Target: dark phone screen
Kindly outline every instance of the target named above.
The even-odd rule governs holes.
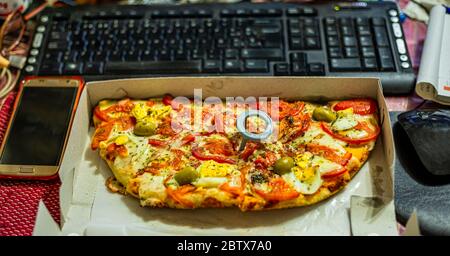
[[[66,134],[70,121],[72,109],[76,99],[77,91],[77,87],[24,87],[21,98],[14,116],[10,132],[8,137],[0,160],[1,164],[18,165],[42,165],[57,166],[63,149]]]

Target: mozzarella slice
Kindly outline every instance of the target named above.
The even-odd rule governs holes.
[[[324,158],[323,157],[315,156],[312,160],[312,166],[318,166],[318,170],[320,174],[321,175],[337,170],[341,169],[342,167],[342,166],[338,164]]]
[[[341,131],[350,129],[354,127],[358,124],[357,120],[351,115],[348,115],[341,117],[334,121],[332,125],[332,129],[336,131]]]

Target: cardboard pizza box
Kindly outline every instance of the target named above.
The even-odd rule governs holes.
[[[390,121],[386,104],[379,79],[371,78],[275,77],[180,77],[176,78],[152,78],[91,82],[87,83],[81,96],[59,175],[62,182],[60,193],[61,215],[61,226],[56,224],[41,201],[33,235],[286,235],[397,235],[394,203],[393,172],[395,153]],[[328,199],[312,206],[278,210],[251,212],[241,212],[238,208],[222,209],[204,209],[186,210],[145,208],[139,206],[139,201],[131,197],[109,192],[105,185],[105,180],[113,174],[98,154],[90,149],[90,142],[94,129],[91,123],[93,107],[101,100],[107,98],[121,99],[125,97],[138,98],[160,97],[167,93],[177,96],[192,96],[195,89],[202,89],[203,98],[214,96],[222,98],[233,96],[249,97],[276,96],[283,99],[325,100],[366,97],[376,98],[379,107],[382,132],[367,162],[359,172],[342,191]]]

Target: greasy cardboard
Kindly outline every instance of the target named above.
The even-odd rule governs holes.
[[[388,235],[396,235],[393,183],[394,148],[391,128],[388,112],[379,80],[372,78],[359,78],[241,77],[180,78],[162,78],[130,79],[87,83],[81,96],[64,159],[59,173],[62,183],[60,193],[61,215],[61,227],[56,225],[44,205],[40,202],[34,235],[206,235]],[[107,98],[121,99],[125,97],[138,98],[159,97],[167,93],[177,96],[192,96],[194,89],[203,89],[203,99],[209,96],[221,97],[240,96],[245,97],[276,96],[287,99],[324,100],[363,97],[376,98],[379,106],[382,132],[366,164],[342,192],[314,206],[261,212],[241,212],[237,209],[206,209],[184,210],[141,208],[137,199],[108,192],[104,184],[106,178],[112,174],[96,152],[92,151],[89,146],[93,128],[90,123],[92,110],[99,100]]]

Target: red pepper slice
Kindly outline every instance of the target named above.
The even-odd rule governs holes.
[[[344,167],[341,168],[333,171],[331,171],[321,175],[322,178],[327,179],[334,178],[339,176],[345,173],[348,170]]]
[[[369,142],[376,139],[379,134],[381,130],[380,130],[379,126],[375,126],[375,130],[370,129],[366,123],[359,122],[355,129],[363,130],[367,132],[368,136],[364,138],[353,139],[336,133],[332,131],[328,124],[322,122],[321,124],[321,128],[327,133],[333,137],[351,144],[361,144]]]
[[[163,147],[167,146],[169,142],[167,141],[155,139],[148,139],[148,143],[153,146],[158,147]]]
[[[377,104],[374,100],[370,99],[354,99],[350,100],[346,100],[339,102],[332,108],[336,111],[342,110],[350,108],[353,108],[353,113],[355,113],[361,115],[366,115],[374,113],[377,109]]]
[[[247,142],[245,147],[240,156],[243,160],[247,161],[247,160],[254,152],[259,146],[260,145],[254,142]]]
[[[188,144],[194,141],[195,141],[195,136],[193,134],[189,134],[185,136],[182,140],[181,146]]]
[[[222,155],[205,155],[202,151],[202,150],[197,147],[194,147],[192,150],[192,155],[198,159],[201,160],[211,160],[215,161],[219,163],[223,163],[234,164],[237,162],[234,159],[228,158]]]

